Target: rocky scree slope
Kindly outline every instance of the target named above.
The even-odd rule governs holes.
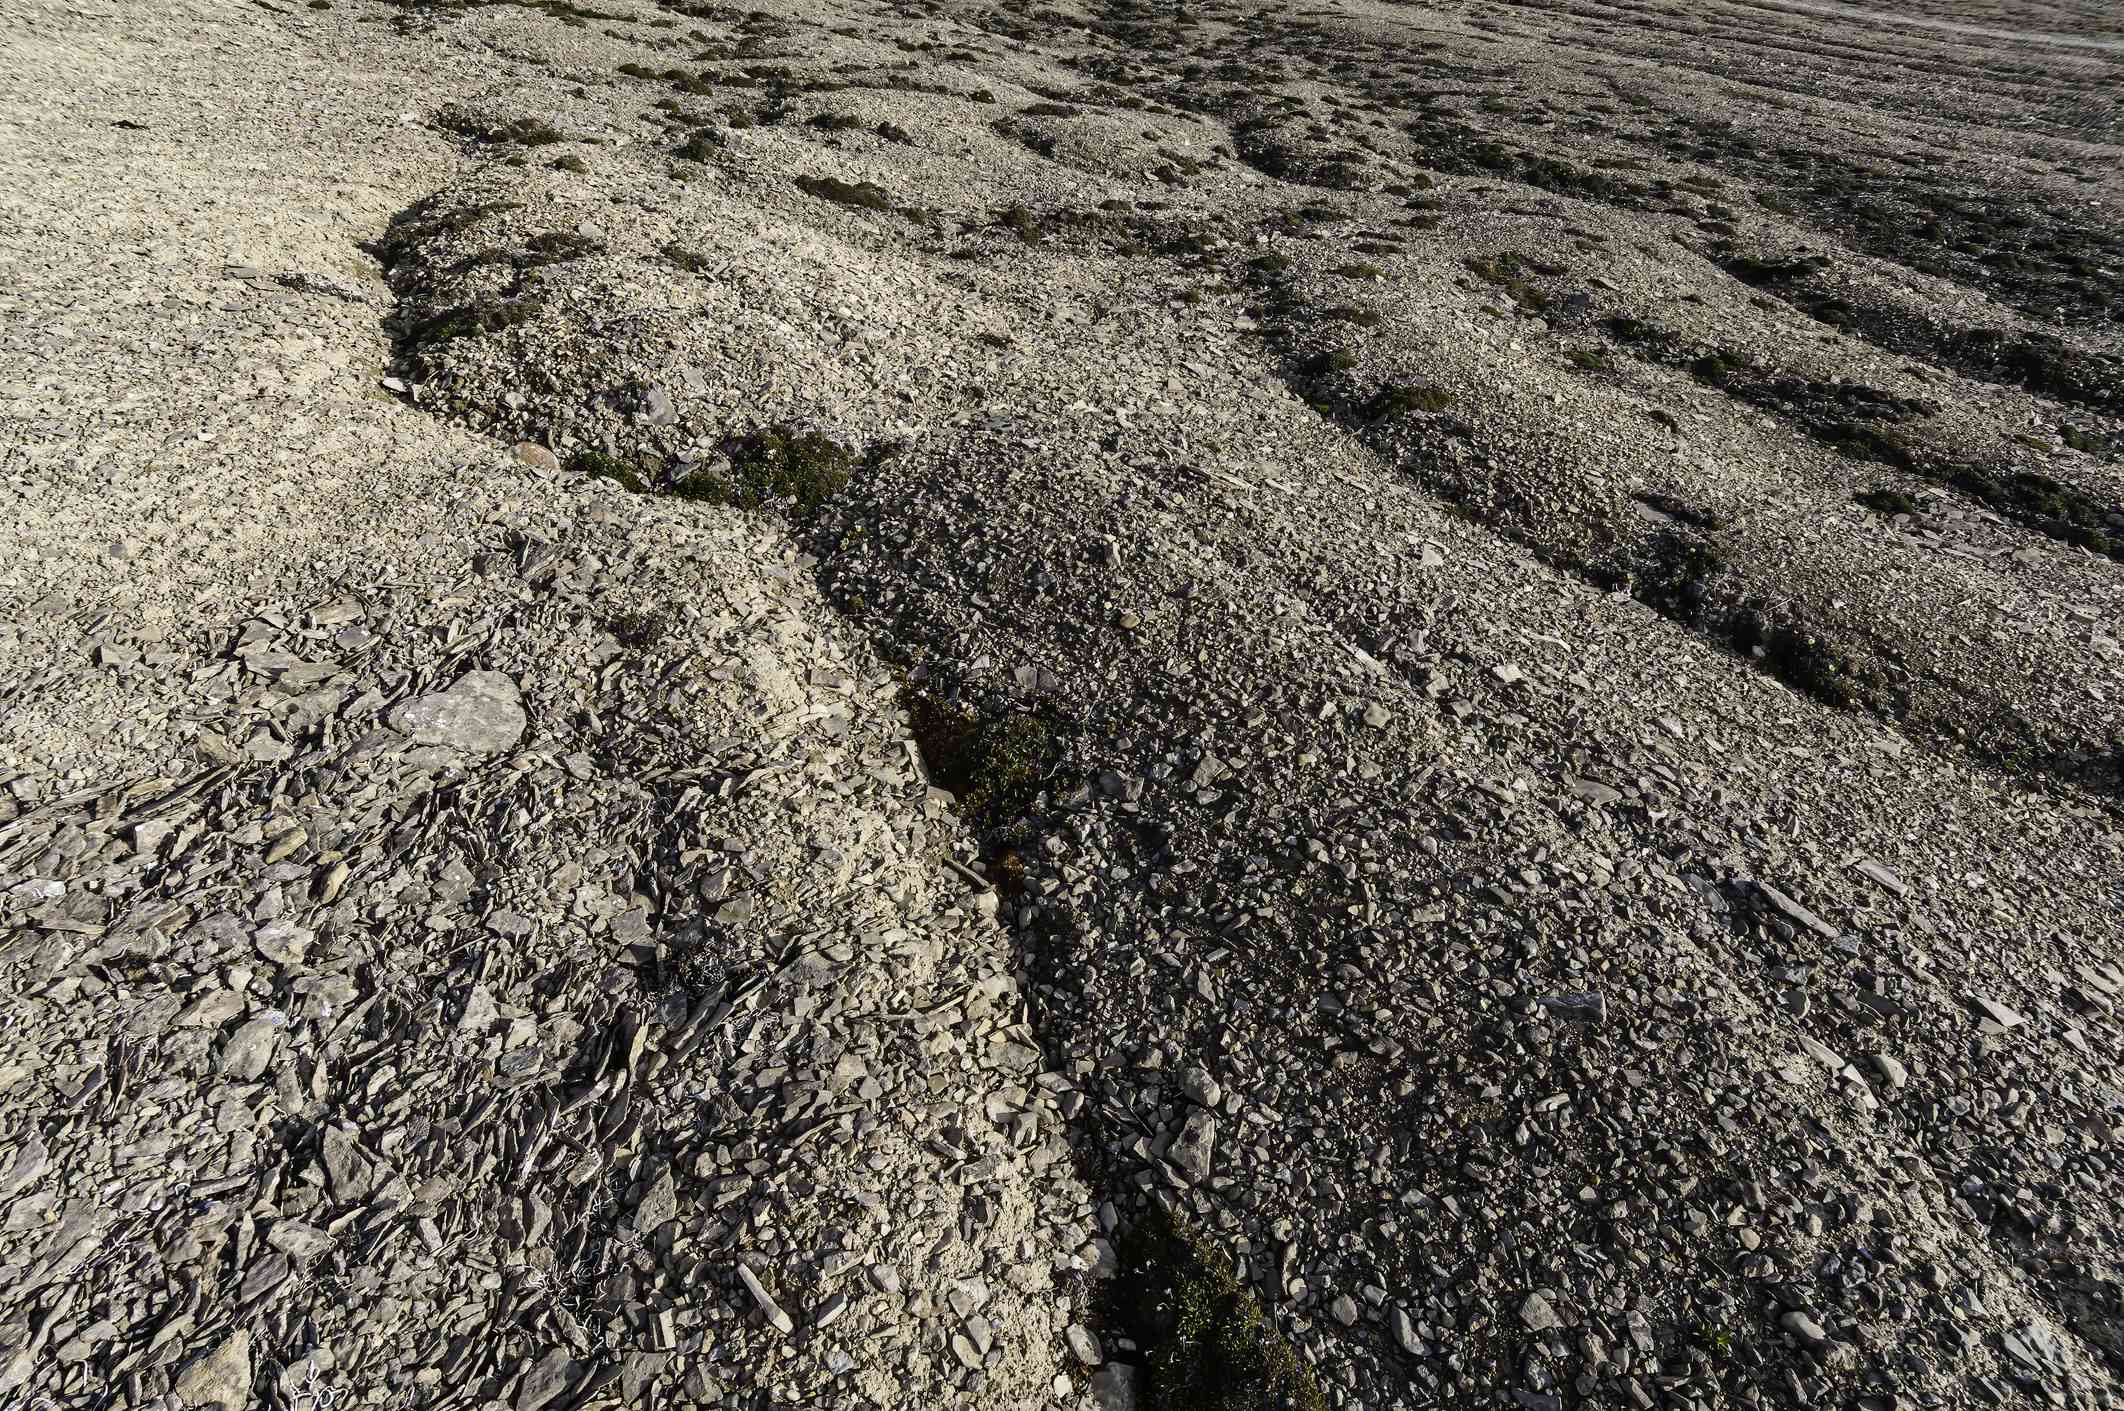
[[[634,497],[457,433],[386,394],[388,288],[359,246],[458,160],[399,117],[463,69],[300,31],[250,7],[189,5],[129,33],[52,6],[9,35],[7,295],[4,778],[0,778],[0,1392],[32,1406],[753,1404],[1014,1405],[1054,1396],[1083,1273],[1100,1259],[1092,1206],[1060,1134],[1073,1087],[1042,1065],[995,905],[944,862],[966,838],[908,752],[897,678],[822,605],[799,553],[770,522]],[[249,65],[279,82],[222,87]]]
[[[448,1053],[482,983],[496,1003],[493,1074],[558,1012],[546,1122],[605,1155],[612,1192],[513,1182],[547,1156],[537,1113],[452,1174],[495,1206],[492,1264],[422,1314],[355,1302],[316,1340],[315,1272],[361,1279],[359,1260],[276,1229],[278,1187],[239,1202],[290,1271],[227,1257],[263,1295],[160,1344],[176,1382],[255,1308],[277,1310],[276,1394],[297,1395],[321,1345],[347,1383],[536,1405],[652,1395],[751,1405],[778,1393],[928,1405],[994,1395],[1186,1405],[1218,1351],[1107,1257],[1162,1211],[1223,1254],[1309,1370],[1282,1393],[1338,1405],[1979,1403],[2023,1393],[2110,1403],[2119,1359],[2116,1023],[2117,362],[2103,58],[1987,53],[1951,104],[1927,80],[1973,67],[1963,39],[1884,35],[1744,6],[1691,12],[1343,6],[1336,16],[1248,8],[787,12],[620,5],[340,6],[275,22],[348,70],[430,67],[453,77],[421,102],[435,175],[369,232],[394,392],[448,424],[521,449],[538,496],[580,499],[624,536],[554,572],[605,635],[486,658],[412,656],[355,718],[392,714],[477,666],[522,682],[537,725],[595,739],[628,713],[539,693],[543,662],[700,731],[619,750],[609,772],[644,796],[632,830],[588,799],[556,814],[505,915],[536,920],[565,840],[613,838],[640,896],[587,930],[654,955],[636,989],[539,973],[540,924],[439,975]],[[835,1112],[840,1045],[924,1007],[872,1001],[894,930],[950,936],[975,1000],[938,1012],[1005,1070],[912,1111],[930,1140],[876,1152],[894,1174],[960,1161],[997,1180],[905,1312],[829,1212],[848,1150],[906,1112],[880,1092]],[[835,892],[852,838],[906,837],[888,857],[933,857],[908,820],[945,802],[920,789],[843,824],[773,825],[901,767],[886,745],[900,731],[980,832],[978,898],[894,917],[741,916],[753,865]],[[654,628],[697,594],[634,545],[647,526],[722,543],[712,562],[821,639],[843,640],[800,577],[869,641],[775,696],[850,773],[777,774],[744,710],[729,641]],[[716,1063],[754,1145],[730,1145],[685,1098],[698,1014],[768,993],[784,1023],[810,1018],[803,924],[841,965],[809,1071]],[[506,768],[567,800],[579,776],[556,735],[553,764],[468,771],[453,831],[483,864],[521,814],[482,806]],[[585,1293],[572,1234],[542,1259],[531,1203],[613,1221]],[[23,1337],[66,1331],[79,1386],[128,1355],[111,1333],[38,1308]],[[380,1375],[360,1339],[393,1316],[462,1332]],[[377,1230],[480,1231],[476,1217],[386,1196]],[[503,536],[493,592],[538,595],[547,550]],[[384,766],[454,777],[401,710]],[[256,801],[260,874],[312,856]],[[244,1059],[272,1019],[234,1011],[212,1032]],[[670,1170],[670,1250],[636,1245]],[[783,1265],[729,1256],[804,1251],[802,1294],[770,1285]],[[783,491],[787,529],[717,505]],[[797,1132],[821,1147],[785,1184],[771,1169]],[[1051,1108],[1070,1115],[1074,1166],[1055,1159]],[[721,1298],[680,1292],[699,1249]],[[320,1111],[319,1179],[340,1198]]]

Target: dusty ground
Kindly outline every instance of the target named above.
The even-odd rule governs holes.
[[[57,1406],[1131,1405],[2111,1404],[2124,1353],[2117,1000],[2124,995],[2124,348],[2123,89],[2100,7],[1903,6],[1898,25],[1802,5],[859,6],[191,3],[146,10],[32,3],[0,25],[0,1171],[0,1392]],[[1144,1253],[1170,1218],[1230,1283]]]

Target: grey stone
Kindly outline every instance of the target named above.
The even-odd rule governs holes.
[[[283,1219],[275,1221],[266,1235],[266,1243],[295,1259],[310,1259],[328,1250],[332,1244],[332,1238],[322,1230],[299,1220]]]
[[[566,1391],[577,1375],[578,1367],[564,1349],[552,1349],[527,1371],[518,1390],[513,1411],[539,1411]]]
[[[213,1350],[182,1369],[174,1380],[173,1392],[179,1402],[190,1411],[216,1406],[224,1407],[231,1411],[246,1411],[251,1404],[252,1368],[250,1331],[238,1328]]]
[[[469,993],[456,1027],[460,1033],[479,1034],[491,1027],[499,1018],[499,1010],[491,992],[485,985],[474,985]]]
[[[1216,1119],[1207,1112],[1198,1110],[1189,1114],[1178,1137],[1173,1141],[1168,1151],[1169,1158],[1184,1178],[1195,1185],[1206,1181],[1211,1173],[1217,1127]]]
[[[1540,1332],[1561,1328],[1565,1325],[1545,1295],[1540,1292],[1533,1292],[1528,1295],[1519,1308],[1519,1317],[1530,1331]]]
[[[786,1337],[794,1332],[794,1322],[769,1293],[752,1269],[741,1261],[737,1265],[740,1279],[769,1323]]]
[[[536,469],[551,473],[560,471],[560,463],[556,455],[549,449],[532,442],[526,441],[514,444],[513,453],[520,461]]]
[[[422,745],[442,746],[477,755],[495,754],[515,746],[528,725],[518,688],[509,677],[496,671],[481,670],[467,673],[442,692],[416,697],[395,707],[387,718],[390,725]]]
[[[0,1175],[0,1199],[9,1198],[33,1185],[49,1166],[49,1151],[39,1137],[31,1136],[16,1151],[4,1175]]]
[[[2028,1022],[2026,1017],[2005,1005],[1986,996],[1970,994],[1969,1001],[1985,1018],[2002,1030],[2010,1030]]]
[[[1826,1332],[1815,1318],[1804,1310],[1794,1309],[1783,1314],[1779,1320],[1780,1326],[1810,1348],[1820,1345],[1828,1341]]]
[[[674,1178],[671,1170],[667,1168],[654,1179],[633,1212],[631,1224],[639,1234],[650,1234],[677,1215],[677,1201]]]
[[[1405,1309],[1397,1305],[1390,1311],[1390,1329],[1397,1344],[1403,1352],[1413,1356],[1422,1355],[1423,1349],[1412,1321]]]
[[[243,1082],[256,1081],[270,1065],[284,1021],[276,1013],[251,1019],[237,1029],[224,1044],[221,1055],[221,1069],[225,1075]]]
[[[1775,910],[1831,941],[1841,939],[1841,933],[1827,921],[1771,884],[1756,879],[1754,886]]]
[[[1584,1024],[1599,1024],[1605,1022],[1607,1011],[1605,996],[1596,992],[1583,992],[1541,998],[1539,1004],[1559,1019]]]
[[[369,1194],[375,1183],[372,1163],[362,1154],[353,1133],[343,1127],[333,1127],[326,1130],[322,1143],[322,1158],[334,1197],[345,1202],[358,1202]]]
[[[1204,1107],[1214,1109],[1221,1104],[1223,1097],[1222,1086],[1200,1065],[1192,1065],[1183,1071],[1181,1081],[1182,1091],[1189,1098]]]

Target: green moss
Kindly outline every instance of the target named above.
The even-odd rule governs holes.
[[[457,306],[416,322],[406,333],[405,342],[411,350],[459,338],[497,334],[527,322],[543,308],[541,301],[529,298],[480,301]]]
[[[1358,357],[1346,349],[1332,348],[1319,350],[1306,358],[1300,363],[1300,368],[1307,376],[1320,377],[1335,373],[1349,371],[1357,366]]]
[[[570,232],[546,232],[533,236],[527,243],[525,253],[514,261],[521,269],[537,268],[603,253],[604,247],[592,238]]]
[[[377,247],[377,256],[388,271],[417,247],[461,234],[494,215],[522,208],[522,202],[500,201],[463,207],[435,213],[431,203],[424,203],[394,219]]]
[[[587,175],[591,170],[589,163],[579,155],[569,154],[556,159],[552,164],[555,169],[579,175]]]
[[[1864,701],[1869,679],[1828,635],[1784,623],[1768,630],[1760,642],[1748,644],[1762,647],[1765,664],[1783,681],[1821,701],[1842,708],[1849,708]]]
[[[1670,531],[1656,537],[1631,573],[1634,595],[1684,624],[1700,624],[1705,615],[1716,580],[1726,571],[1725,557],[1716,546],[1692,535]]]
[[[1383,315],[1375,309],[1349,305],[1336,305],[1323,309],[1323,317],[1332,321],[1350,323],[1361,327],[1378,328],[1384,321]]]
[[[695,130],[681,146],[676,149],[674,155],[684,160],[705,163],[716,150],[728,144],[719,130],[712,127],[703,126]]]
[[[1567,271],[1566,267],[1543,264],[1514,251],[1505,251],[1491,257],[1469,256],[1463,260],[1464,266],[1479,278],[1504,290],[1522,310],[1532,313],[1545,312],[1551,304],[1550,295],[1530,283],[1524,275],[1531,273],[1551,277]]]
[[[727,442],[728,474],[699,473],[672,487],[672,493],[683,498],[756,509],[785,504],[796,517],[809,517],[849,482],[857,460],[853,450],[821,434],[779,425],[755,431]]]
[[[2063,423],[2059,428],[2060,437],[2068,448],[2090,455],[2106,457],[2124,451],[2124,434],[2102,432],[2098,429]]]
[[[1380,266],[1362,261],[1344,264],[1334,268],[1329,272],[1340,277],[1360,279],[1369,279],[1381,277],[1385,272]]]
[[[1254,257],[1248,261],[1248,268],[1264,274],[1280,274],[1289,270],[1294,262],[1287,256],[1274,251]]]
[[[1013,205],[1002,212],[998,218],[998,224],[1011,231],[1022,242],[1029,245],[1043,244],[1046,239],[1046,229],[1036,214],[1022,205]]]
[[[1613,365],[1611,360],[1603,351],[1579,349],[1569,351],[1565,358],[1574,366],[1586,371],[1608,371]]]
[[[1684,342],[1678,335],[1657,325],[1627,316],[1617,316],[1605,320],[1602,327],[1621,344],[1641,350],[1644,355],[1658,362],[1675,362],[1683,356]]]
[[[1809,255],[1786,261],[1761,260],[1743,256],[1726,261],[1725,269],[1736,278],[1755,287],[1773,286],[1804,280],[1829,268],[1832,262],[1827,255]],[[1776,209],[1759,197],[1759,202],[1767,208]]]
[[[517,120],[492,134],[490,140],[528,146],[553,145],[567,140],[559,130],[543,120],[527,118]]]
[[[1918,502],[1902,492],[1883,488],[1876,488],[1853,495],[1855,502],[1886,517],[1903,514],[1917,515],[1922,512]]]
[[[1745,355],[1724,349],[1715,349],[1696,358],[1689,365],[1689,373],[1698,381],[1713,387],[1721,387],[1751,366]]]
[[[905,700],[914,736],[933,781],[953,794],[963,815],[981,829],[1007,825],[1029,810],[1056,744],[1049,723],[1032,714],[1014,711],[985,721],[970,710],[929,691],[910,691]]]
[[[675,266],[689,273],[697,274],[706,272],[712,265],[711,258],[699,251],[671,242],[661,247],[660,253]]]
[[[862,125],[859,119],[849,114],[828,112],[815,115],[809,122],[810,126],[821,131],[838,132],[852,130]]]
[[[1374,419],[1414,413],[1439,413],[1453,405],[1456,399],[1453,394],[1436,386],[1400,383],[1388,383],[1380,388],[1365,406],[1366,415]]]
[[[1273,1406],[1323,1411],[1326,1403],[1315,1377],[1272,1324],[1252,1292],[1239,1283],[1230,1260],[1205,1233],[1156,1208],[1135,1223],[1119,1243],[1120,1274],[1106,1290],[1108,1328],[1133,1339],[1148,1352],[1142,1403],[1145,1411],[1220,1411]]]
[[[585,450],[572,455],[567,464],[569,469],[586,476],[612,481],[635,493],[645,492],[648,487],[639,472],[625,460],[601,452]]]
[[[890,209],[891,201],[889,193],[873,182],[846,182],[836,178],[805,175],[796,178],[797,186],[809,195],[843,205],[880,210]]]
[[[913,145],[913,138],[908,131],[889,121],[885,121],[878,124],[874,130],[877,136],[884,140],[906,145]]]

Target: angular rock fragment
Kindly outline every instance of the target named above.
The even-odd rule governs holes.
[[[246,1329],[237,1329],[211,1351],[181,1369],[176,1377],[172,1390],[178,1401],[189,1411],[218,1406],[228,1411],[245,1411],[252,1405],[251,1392],[252,1384],[251,1333]]]
[[[528,723],[517,686],[509,677],[496,671],[479,670],[466,673],[446,690],[413,698],[392,709],[386,722],[419,744],[448,747],[473,755],[493,755],[512,748],[522,736]]]

